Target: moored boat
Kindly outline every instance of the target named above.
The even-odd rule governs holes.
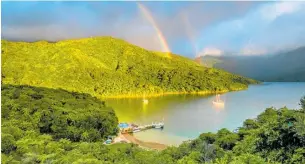
[[[133,128],[133,133],[140,132],[142,130],[140,128],[136,127],[137,128]]]
[[[143,99],[143,103],[146,104],[148,104],[148,100],[147,99]]]
[[[164,125],[164,123],[160,122],[156,124],[155,123],[154,128],[159,129],[163,129]]]
[[[216,106],[224,106],[224,100],[223,102],[220,98],[220,95],[218,95],[220,94],[216,95],[216,101],[215,99],[212,103]]]

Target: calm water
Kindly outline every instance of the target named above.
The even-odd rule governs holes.
[[[139,124],[147,124],[158,121],[162,121],[164,118],[165,127],[163,130],[153,129],[133,134],[139,139],[146,141],[157,142],[172,145],[176,145],[186,140],[198,137],[201,132],[214,132],[222,128],[226,128],[233,130],[242,125],[243,121],[248,118],[254,118],[268,107],[274,107],[278,108],[286,106],[290,108],[300,109],[299,102],[300,98],[305,95],[305,83],[265,83],[263,84],[250,86],[248,90],[227,93],[220,95],[221,99],[225,102],[225,106],[222,108],[214,106],[212,102],[215,98],[215,95],[204,96],[186,95],[176,95],[153,98],[149,98],[149,103],[145,105],[143,104],[142,99],[115,99],[107,100],[109,106],[112,106],[115,110],[120,122],[133,122]]]

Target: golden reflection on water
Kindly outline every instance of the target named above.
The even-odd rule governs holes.
[[[223,111],[225,108],[224,104],[222,105],[215,105],[214,103],[214,109],[218,112]]]
[[[147,109],[148,104],[143,103],[142,108],[143,106],[143,108],[144,113]]]
[[[163,118],[167,118],[171,113],[172,112],[165,112],[163,111],[175,110],[177,109],[170,106],[182,104],[196,100],[201,98],[203,97],[196,96],[176,95],[172,95],[174,96],[155,97],[149,98],[149,102],[145,104],[142,98],[120,99],[107,99],[107,105],[112,107],[115,111],[117,116],[118,116],[120,122],[133,122],[135,121],[141,123],[151,123],[151,121],[162,121]]]
[[[149,104],[148,103],[144,103],[143,101],[142,106],[142,118],[143,120],[146,116],[147,118],[147,112]]]

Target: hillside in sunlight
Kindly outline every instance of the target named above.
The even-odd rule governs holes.
[[[218,91],[224,91],[245,89],[249,83],[256,83],[256,81],[216,69],[203,67],[195,62],[191,60],[181,56],[173,54],[149,51],[126,42],[122,40],[110,37],[97,37],[75,40],[68,40],[51,43],[44,41],[30,43],[24,42],[14,42],[2,40],[2,83],[6,84],[23,85],[27,85],[51,88],[61,88],[70,91],[75,91],[83,93],[88,93],[94,96],[100,97],[119,96],[134,96],[183,92],[195,92],[208,93]]]
[[[262,81],[290,81],[288,82],[300,81],[305,82],[305,63],[304,65],[305,57],[305,46],[297,49],[286,52],[278,53],[280,54],[261,56],[217,56],[219,57],[211,56],[207,56],[201,57],[200,61],[202,65],[221,69],[247,77],[253,78]]]

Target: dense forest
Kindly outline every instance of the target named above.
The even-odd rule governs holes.
[[[21,160],[30,150],[35,151],[39,149],[37,144],[42,144],[41,147],[48,140],[60,143],[65,142],[95,142],[102,141],[110,135],[116,135],[118,131],[118,120],[112,108],[106,106],[105,103],[90,95],[51,89],[25,86],[2,85],[1,92],[2,97],[1,102],[2,140],[1,138],[2,144],[1,151],[6,154],[11,153],[15,155],[17,160]]]
[[[53,163],[108,164],[106,163],[131,164],[189,164],[206,163],[225,164],[229,163],[233,164],[290,163],[305,163],[305,96],[300,102],[302,109],[288,109],[285,107],[280,109],[268,108],[255,119],[248,119],[244,121],[243,126],[232,132],[226,129],[222,129],[215,133],[203,133],[196,139],[185,142],[178,147],[170,147],[162,151],[151,151],[142,149],[135,145],[131,144],[116,144],[107,146],[102,144],[106,136],[117,134],[117,119],[113,110],[105,105],[105,103],[90,95],[51,89],[25,86],[2,85],[1,117],[2,121],[2,135],[1,160],[3,164],[22,163]]]
[[[272,55],[250,56],[237,56],[233,55],[221,56],[205,56],[195,60],[201,62],[204,66],[221,69],[247,77],[253,78],[262,81],[279,81],[292,82],[305,81],[305,67],[304,63],[305,59],[305,46],[304,46],[297,49]]]
[[[249,84],[258,82],[256,81],[213,68],[206,68],[187,58],[174,54],[149,51],[126,42],[122,40],[110,37],[94,37],[84,39],[60,41],[55,43],[50,43],[45,41],[33,42],[34,43],[20,42],[2,41],[2,81],[4,84],[25,85],[58,89],[59,88],[75,92],[90,94],[99,98],[104,97],[124,97],[133,96],[183,92],[184,93],[205,93],[246,89]]]

